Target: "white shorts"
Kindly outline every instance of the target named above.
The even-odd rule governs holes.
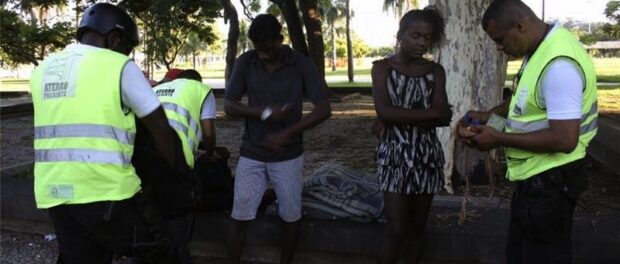
[[[236,168],[235,182],[234,187],[234,203],[231,218],[242,221],[255,219],[257,211],[264,193],[268,186],[268,183],[271,183],[277,196],[279,209],[279,216],[286,222],[295,222],[301,218],[301,200],[303,185],[302,181],[303,173],[303,154],[295,159],[279,162],[263,162],[241,157]]]

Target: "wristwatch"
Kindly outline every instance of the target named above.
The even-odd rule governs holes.
[[[261,113],[260,117],[261,121],[264,121],[268,119],[271,115],[273,111],[272,111],[271,107],[266,107]]]

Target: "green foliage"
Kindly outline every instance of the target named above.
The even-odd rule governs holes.
[[[186,39],[185,44],[182,48],[180,52],[181,55],[187,56],[196,55],[207,50],[208,46],[206,43],[202,42],[196,34],[192,33],[190,33]]]
[[[612,23],[596,24],[591,34],[579,31],[574,32],[579,36],[581,42],[588,45],[596,43],[598,41],[607,41],[616,40],[620,38],[620,1],[611,1],[607,3],[604,13],[609,19],[613,21]]]
[[[604,13],[609,19],[617,21],[616,22],[616,24],[620,23],[620,1],[609,1],[606,6]]]
[[[209,54],[223,54],[224,52],[224,47],[226,42],[219,37],[224,35],[223,34],[220,30],[216,23],[213,26],[213,32],[216,37],[215,41],[209,45],[207,45],[207,50],[205,51]]]
[[[0,59],[3,64],[14,66],[21,64],[30,64],[38,65],[38,61],[43,59],[46,54],[61,48],[70,42],[74,35],[74,30],[68,22],[58,22],[50,26],[43,24],[35,23],[36,19],[26,23],[17,12],[6,9],[4,5],[0,12],[0,37]]]
[[[360,38],[352,34],[352,41],[353,57],[358,58],[365,57],[370,51],[370,49],[366,43]],[[336,49],[337,57],[346,57],[346,39],[341,38],[336,40]],[[330,56],[332,49],[332,44],[330,40],[325,43],[325,51],[330,53],[325,55]]]
[[[240,53],[244,52],[252,47],[252,44],[249,38],[248,32],[249,26],[245,20],[241,20],[239,26],[239,32],[240,30],[238,41],[238,46],[237,48]]]
[[[217,41],[212,26],[215,18],[219,16],[220,5],[219,1],[209,0],[196,1],[192,0],[113,0],[108,2],[117,3],[128,11],[137,21],[141,29],[141,47],[151,63],[168,67],[173,63],[177,55],[190,39],[193,47],[198,47],[202,43],[209,45]],[[75,30],[68,22],[57,22],[51,25],[46,20],[48,10],[57,7],[65,7],[69,1],[65,0],[32,0],[12,1],[3,1],[0,48],[0,55],[3,63],[14,65],[26,63],[36,64],[49,52],[63,47],[69,43],[74,34]],[[84,1],[74,2],[78,12]],[[18,12],[23,12],[30,21],[24,21]],[[93,0],[85,0],[88,5],[99,1]],[[195,35],[190,38],[190,33]]]
[[[186,42],[190,34],[195,34],[197,40],[209,44],[215,43],[216,38],[212,26],[215,18],[219,16],[220,5],[218,1],[171,0],[124,0],[118,4],[127,9],[132,16],[136,18],[144,33],[141,40],[143,51],[156,65],[162,63],[169,69]]]
[[[589,45],[593,44],[599,41],[608,41],[615,40],[615,38],[606,33],[603,29],[604,28],[602,28],[591,34],[584,34],[579,36],[580,41],[584,44]]]
[[[613,23],[607,23],[603,26],[602,30],[607,34],[612,37],[617,39],[620,38],[620,1],[609,1],[606,6],[604,13],[609,19],[613,21]]]
[[[361,58],[367,55],[370,50],[369,46],[360,38],[356,37],[352,39],[353,55],[356,58]]]
[[[345,4],[340,1],[335,1],[328,7],[325,15],[327,24],[330,28],[335,26],[336,23],[344,19],[346,15],[346,8]]]
[[[395,51],[393,46],[387,46],[385,47],[371,48],[370,52],[366,55],[369,57],[385,57],[391,54],[393,54],[396,52]]]
[[[412,9],[418,8],[420,4],[418,0],[384,0],[383,6],[383,10],[387,12],[391,10],[392,11],[399,17],[401,17],[407,10]]]
[[[579,37],[581,42],[587,45],[593,44],[599,41],[607,41],[618,40],[620,37],[620,1],[609,1],[606,6],[604,13],[613,23],[586,23],[574,20],[569,20],[563,23],[563,26]],[[591,31],[593,33],[587,33]]]
[[[243,12],[246,16],[248,19],[252,20],[253,18],[253,14],[255,14],[259,12],[261,8],[261,5],[260,0],[239,0],[239,1],[242,5]]]

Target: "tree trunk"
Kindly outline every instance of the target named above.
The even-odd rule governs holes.
[[[351,12],[350,7],[350,0],[346,0],[346,31],[347,53],[347,66],[348,78],[349,82],[354,82],[353,67],[353,54],[351,38],[350,31],[350,21],[351,15],[350,17]]]
[[[40,28],[42,29],[46,27],[47,25],[47,15],[48,9],[44,7],[39,7],[39,18]],[[41,44],[39,47],[40,51],[39,56],[37,59],[42,60],[46,57],[46,46],[45,44]]]
[[[332,71],[336,71],[337,52],[336,49],[336,38],[335,26],[332,25],[331,30],[332,51]]]
[[[309,56],[314,62],[319,71],[321,78],[325,79],[325,51],[322,30],[322,22],[318,7],[317,6],[317,0],[299,0],[302,11],[304,23],[307,35]]]
[[[30,23],[31,25],[36,27],[38,25],[38,21],[36,13],[36,9],[34,8],[30,8],[28,11],[28,12],[30,16]]]
[[[194,52],[193,51],[192,56],[193,69],[196,69],[196,58],[197,54],[198,53]]]
[[[75,3],[75,16],[76,22],[75,28],[78,28],[79,26],[80,20],[79,22],[81,12],[82,12],[81,4],[81,0],[76,0]]]
[[[281,11],[284,17],[287,24],[288,31],[294,50],[303,54],[309,57],[308,49],[299,16],[299,11],[295,2],[295,0],[282,0],[278,1],[270,0],[277,4]]]
[[[451,179],[452,173],[457,173],[462,181],[466,179],[485,183],[487,178],[493,183],[494,176],[499,173],[499,159],[496,151],[489,153],[476,151],[465,147],[462,142],[456,140],[452,129],[457,121],[469,110],[487,110],[501,103],[501,94],[506,75],[506,57],[501,53],[497,51],[493,42],[484,32],[480,23],[483,12],[493,0],[476,0],[464,1],[442,0],[432,0],[430,3],[435,5],[446,20],[445,33],[447,37],[443,45],[434,54],[435,61],[443,65],[446,71],[447,80],[446,87],[449,101],[453,106],[454,113],[451,127],[439,129],[439,138],[442,143],[446,158],[446,165],[444,169],[446,177],[446,190],[452,191]]]
[[[228,34],[227,45],[226,59],[225,78],[227,81],[230,76],[236,58],[237,50],[237,42],[240,34],[239,25],[238,15],[236,9],[232,3],[228,0],[221,0],[221,4],[224,10],[224,18],[225,22],[230,22]]]

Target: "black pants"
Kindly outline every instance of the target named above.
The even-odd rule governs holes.
[[[551,169],[518,183],[513,195],[511,205],[511,213],[506,252],[507,263],[571,263],[571,238],[573,214],[577,197],[587,186],[587,177],[583,160],[579,160],[562,166]]]
[[[101,263],[111,263],[114,254],[134,257],[145,263],[181,263],[180,259],[178,242],[174,241],[169,234],[164,219],[157,218],[156,213],[146,213],[152,209],[143,199],[142,195],[138,194],[132,198],[120,201],[111,201],[82,204],[56,206],[49,209],[49,214],[53,221],[58,240],[59,252],[58,263],[66,264]]]

